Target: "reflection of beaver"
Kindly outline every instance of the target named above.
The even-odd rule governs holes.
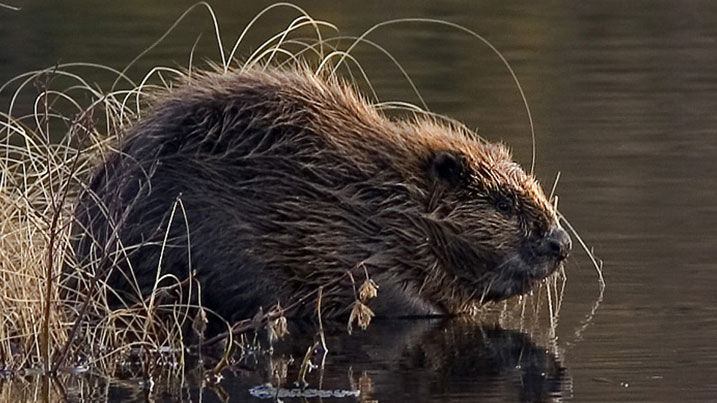
[[[202,284],[203,304],[232,320],[254,314],[259,307],[287,302],[341,276],[347,279],[324,291],[325,315],[344,313],[351,303],[354,292],[345,272],[352,269],[360,281],[365,269],[382,289],[371,306],[380,314],[433,314],[462,312],[481,301],[500,300],[526,291],[538,280],[552,273],[567,256],[571,243],[537,182],[514,163],[504,146],[484,142],[462,126],[423,119],[391,121],[343,83],[302,70],[269,69],[221,74],[209,73],[171,92],[119,142],[118,149],[97,172],[77,208],[78,223],[87,231],[74,245],[79,261],[109,271],[108,283],[125,299],[136,286],[145,294],[154,285],[158,269],[184,278],[193,269]],[[181,203],[170,222],[172,208],[178,199]],[[130,279],[130,267],[137,279]]]
[[[322,388],[326,390],[361,389],[360,402],[501,401],[534,402],[559,402],[571,397],[572,380],[567,369],[553,348],[540,345],[531,335],[514,330],[504,329],[492,324],[452,319],[402,320],[399,325],[394,321],[377,321],[372,323],[369,331],[348,336],[343,328],[327,329],[325,337],[330,350],[330,356],[322,373],[308,376],[309,388]],[[230,396],[239,396],[251,388],[255,391],[267,390],[267,382],[271,387],[291,389],[300,363],[284,364],[292,357],[303,356],[313,341],[313,333],[292,329],[292,337],[274,346],[274,355],[240,360],[243,369],[252,369],[230,376],[225,385]],[[323,357],[317,353],[313,362],[320,366]],[[359,381],[347,385],[347,374]],[[286,371],[278,371],[283,365],[287,365]]]

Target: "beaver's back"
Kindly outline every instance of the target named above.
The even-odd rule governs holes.
[[[307,288],[320,285],[365,261],[373,248],[388,241],[383,228],[371,220],[380,204],[383,209],[392,203],[389,196],[400,183],[389,163],[361,167],[353,156],[345,156],[325,137],[328,130],[333,137],[345,127],[373,129],[379,116],[355,108],[364,104],[337,81],[320,81],[308,71],[274,71],[212,74],[167,95],[147,117],[143,119],[117,144],[120,151],[108,159],[95,174],[89,193],[83,196],[76,212],[80,223],[89,230],[76,242],[76,253],[87,263],[93,259],[101,272],[112,270],[107,283],[130,301],[137,299],[131,276],[135,277],[141,293],[147,295],[155,284],[158,266],[162,273],[184,278],[195,269],[203,285],[203,303],[229,319],[252,316],[259,307],[284,302],[301,291],[276,270],[295,270],[290,274]],[[393,124],[386,120],[379,122],[388,128]]]

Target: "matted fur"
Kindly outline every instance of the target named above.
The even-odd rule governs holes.
[[[74,248],[83,265],[108,276],[108,283],[119,292],[119,298],[130,298],[134,275],[141,292],[147,293],[155,283],[158,268],[181,279],[194,269],[202,285],[204,304],[230,320],[245,318],[277,302],[287,305],[296,297],[333,281],[332,288],[324,291],[324,315],[340,314],[349,309],[354,297],[347,270],[362,280],[365,269],[381,288],[371,307],[380,315],[402,315],[458,313],[472,308],[482,301],[499,300],[523,292],[557,268],[569,249],[569,239],[558,225],[556,213],[535,179],[513,162],[505,146],[486,142],[464,127],[415,116],[403,120],[389,119],[340,79],[315,74],[307,68],[270,68],[222,73],[213,71],[194,76],[159,98],[153,109],[119,140],[118,151],[97,170],[89,190],[80,200],[76,215],[84,230]],[[183,208],[169,224],[170,212],[178,199]]]

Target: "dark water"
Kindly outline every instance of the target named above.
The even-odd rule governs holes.
[[[338,24],[343,34],[358,35],[376,23],[393,18],[428,17],[455,22],[482,34],[504,53],[521,80],[531,106],[537,134],[537,174],[549,189],[558,171],[562,174],[557,188],[561,210],[604,262],[607,287],[595,315],[584,325],[600,294],[595,272],[586,257],[576,251],[567,266],[568,280],[555,341],[539,330],[521,331],[518,326],[425,321],[376,324],[357,336],[333,336],[323,375],[314,370],[307,379],[311,388],[363,390],[361,401],[399,402],[538,401],[715,401],[717,395],[717,80],[717,3],[709,1],[494,2],[446,2],[424,1],[396,4],[378,0],[298,2],[314,17]],[[381,29],[369,37],[388,49],[411,74],[431,110],[462,120],[489,139],[507,142],[523,165],[530,165],[530,130],[516,89],[498,59],[478,41],[446,27],[413,23]],[[192,3],[183,1],[149,4],[143,2],[27,1],[19,12],[0,9],[0,83],[22,72],[63,62],[80,61],[100,63],[120,69],[152,42]],[[197,10],[164,43],[136,64],[129,72],[139,78],[154,65],[186,66],[192,44],[201,32],[198,55],[217,60],[207,13]],[[356,54],[372,78],[381,99],[417,100],[406,83],[381,53],[362,47]],[[220,389],[185,391],[184,396],[219,402],[225,392],[230,401],[250,401],[249,389],[268,380],[257,371],[238,371],[222,380]],[[267,2],[213,1],[226,42],[231,43],[244,26]],[[286,10],[271,14],[253,32],[248,42],[260,40],[286,26],[296,14]],[[141,398],[142,392],[115,382],[105,395],[114,398]],[[297,339],[294,355],[300,357],[308,344]],[[89,79],[108,86],[107,79],[88,71]],[[322,401],[353,401],[357,398],[326,398]]]

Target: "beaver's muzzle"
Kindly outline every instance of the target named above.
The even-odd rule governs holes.
[[[563,261],[567,258],[572,247],[571,238],[565,230],[556,226],[545,235],[536,245],[536,251],[539,255],[559,261]]]

